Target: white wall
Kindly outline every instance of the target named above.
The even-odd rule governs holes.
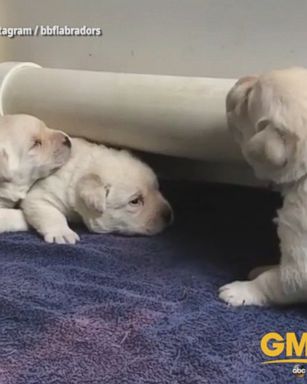
[[[25,60],[34,61],[44,66],[142,73],[224,77],[234,77],[271,68],[293,65],[307,65],[307,30],[306,25],[307,1],[303,0],[26,0],[0,0],[0,25],[15,26],[33,26],[37,24],[77,25],[99,26],[103,28],[104,34],[103,38],[51,37],[0,38],[1,49],[0,60]]]

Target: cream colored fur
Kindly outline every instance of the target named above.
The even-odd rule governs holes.
[[[164,229],[172,220],[172,209],[159,190],[157,178],[151,168],[125,150],[117,150],[88,142],[82,139],[71,138],[72,152],[69,161],[60,169],[49,177],[37,182],[28,193],[21,205],[26,221],[42,235],[46,242],[65,243],[74,244],[80,237],[69,227],[68,222],[78,222],[83,221],[90,231],[101,233],[116,232],[126,234],[134,234],[153,235]],[[18,230],[27,229],[21,214],[9,230]]]
[[[70,155],[70,142],[67,136],[62,132],[50,129],[40,120],[33,116],[20,114],[21,115],[8,115],[0,117],[0,227],[10,230],[12,228],[16,228],[15,222],[20,222],[22,229],[25,224],[21,211],[15,208],[22,199],[24,199],[31,186],[39,179],[49,175],[64,164],[68,159]]]
[[[220,288],[219,295],[221,299],[234,306],[245,305],[267,305],[297,303],[307,301],[307,70],[302,68],[292,68],[284,70],[280,70],[257,76],[240,79],[228,94],[226,105],[229,127],[240,147],[244,156],[259,178],[278,184],[284,196],[283,206],[278,212],[276,220],[278,227],[278,235],[280,240],[281,260],[279,265],[260,267],[250,273],[251,281],[237,281],[226,285]]]

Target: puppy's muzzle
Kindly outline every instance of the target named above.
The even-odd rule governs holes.
[[[165,205],[162,209],[162,214],[161,212],[163,223],[164,221],[165,225],[171,225],[174,219],[174,216],[172,208],[168,205]]]

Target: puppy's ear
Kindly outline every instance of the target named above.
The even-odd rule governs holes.
[[[248,104],[249,96],[257,80],[257,77],[245,77],[238,80],[235,85],[231,88],[227,95],[226,100],[226,110],[227,124],[230,131],[235,140],[239,143],[241,142],[243,137],[241,128],[240,127],[242,121],[247,118],[248,110]]]
[[[108,194],[109,188],[102,181],[100,177],[96,174],[91,174],[81,177],[77,184],[77,195],[81,201],[88,209],[96,212],[100,214],[104,212],[106,204],[106,198]]]
[[[9,156],[7,151],[3,148],[4,149],[0,149],[0,182],[10,182],[12,177],[12,176],[9,164]]]
[[[227,113],[232,112],[239,113],[242,108],[246,105],[248,98],[249,93],[256,82],[258,77],[252,76],[247,76],[249,77],[244,77],[238,80],[230,90],[227,95],[226,100],[226,109]]]
[[[267,119],[262,119],[257,122],[256,129],[257,133],[253,136],[247,144],[245,151],[247,158],[252,162],[260,163],[263,165],[276,168],[282,168],[294,154],[296,150],[296,146],[298,139],[296,135],[283,127],[276,127],[272,122]]]

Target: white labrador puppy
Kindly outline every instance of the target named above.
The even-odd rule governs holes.
[[[243,78],[237,82],[228,95],[226,104],[229,126],[241,148],[244,156],[259,178],[274,182],[279,185],[283,193],[284,201],[276,220],[280,242],[281,256],[280,265],[260,267],[250,273],[251,281],[237,281],[221,287],[219,297],[233,306],[251,305],[286,304],[307,301],[307,70],[300,68],[291,69],[275,71],[256,77]]]
[[[71,150],[71,144],[69,139],[64,133],[50,129],[40,120],[33,116],[20,114],[21,115],[8,115],[0,117],[0,205],[1,215],[0,230],[3,225],[9,230],[9,223],[14,222],[15,216],[20,217],[20,211],[13,209],[26,195],[31,186],[39,179],[49,175],[64,164],[68,160]]]
[[[74,243],[79,240],[78,235],[70,229],[67,221],[74,222],[83,221],[90,231],[101,233],[116,232],[126,234],[138,234],[153,235],[165,228],[172,220],[173,215],[171,207],[160,192],[156,176],[150,168],[125,150],[118,150],[91,143],[81,139],[71,139],[72,147],[72,153],[68,162],[60,169],[48,178],[38,181],[27,194],[21,205],[27,222],[41,234],[46,242],[65,243]],[[28,229],[21,212],[20,217],[10,226],[10,230],[23,230]]]

